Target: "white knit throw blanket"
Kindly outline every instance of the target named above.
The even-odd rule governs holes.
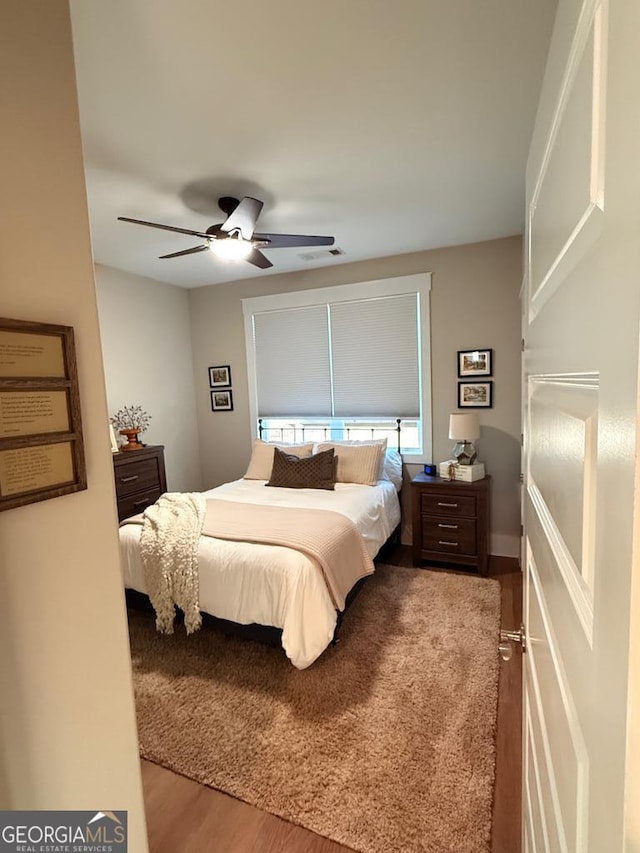
[[[200,628],[202,619],[199,607],[199,584],[197,554],[198,544],[204,521],[206,504],[203,495],[198,493],[165,493],[151,506],[145,509],[140,539],[141,555],[147,592],[156,612],[156,628],[160,632],[172,635],[174,623],[176,605],[183,610],[186,632],[190,634]]]

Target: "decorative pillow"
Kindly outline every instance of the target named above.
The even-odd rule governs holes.
[[[270,478],[266,485],[287,488],[304,488],[334,490],[336,479],[336,460],[333,448],[314,455],[301,458],[275,448],[273,466]]]
[[[252,455],[250,460],[249,465],[244,477],[246,479],[269,480],[273,466],[274,452],[275,447],[281,449],[287,453],[300,458],[310,456],[313,451],[314,443],[310,442],[298,444],[274,443],[269,443],[256,439],[253,443]]]
[[[383,479],[384,453],[386,451],[388,442],[387,438],[381,438],[379,439],[351,440],[333,440],[323,442],[324,446],[361,446],[378,445],[383,448],[380,460],[380,466],[377,479]],[[320,443],[314,444],[314,453],[318,452],[320,448]]]
[[[325,441],[321,443],[331,443],[332,446],[351,446],[374,445],[380,445],[386,450],[388,443],[388,438],[380,438],[378,439],[350,440],[337,440],[331,439],[330,442]],[[319,443],[316,443],[316,452],[319,445]]]
[[[334,450],[338,460],[337,471],[337,482],[346,483],[357,483],[367,485],[375,485],[379,479],[382,458],[384,454],[384,445],[379,442],[375,443],[365,443],[359,442],[352,444],[340,444],[336,442],[322,443],[317,445],[318,451]]]
[[[403,485],[402,457],[398,451],[394,449],[387,449],[383,458],[383,467],[380,479],[388,480],[392,482],[399,493]]]

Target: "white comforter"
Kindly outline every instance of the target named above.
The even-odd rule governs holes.
[[[315,561],[301,553],[281,546],[226,541],[201,536],[198,554],[201,611],[242,624],[256,623],[282,628],[282,646],[294,665],[300,669],[308,667],[324,650],[333,638],[337,616],[320,570]],[[400,508],[395,486],[389,481],[379,481],[375,487],[353,484],[336,484],[335,491],[265,487],[265,482],[241,479],[205,492],[206,498],[257,504],[265,503],[332,510],[342,513],[353,521],[363,538],[372,558],[400,521]],[[125,586],[146,593],[139,547],[141,525],[129,524],[120,528],[120,546]]]

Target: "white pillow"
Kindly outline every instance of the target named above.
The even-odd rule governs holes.
[[[394,449],[387,449],[383,458],[383,470],[380,479],[391,481],[399,493],[403,485],[403,471],[402,467],[403,463],[400,453]]]
[[[311,456],[314,446],[313,442],[297,444],[275,443],[268,443],[256,438],[253,443],[252,455],[246,472],[244,476],[245,479],[268,480],[270,479],[273,466],[274,448],[277,447],[284,452],[302,458]]]
[[[386,449],[388,441],[386,437],[386,438],[358,440],[336,440],[330,439],[322,443],[330,442],[333,446],[347,446],[370,445],[381,445]]]
[[[384,445],[380,442],[385,440],[367,443],[361,442],[345,443],[333,442],[321,443],[317,445],[318,453],[333,448],[337,461],[337,482],[346,483],[356,483],[373,486],[377,483],[381,470],[381,463],[384,456]]]
[[[382,447],[382,452],[380,456],[380,465],[377,479],[383,479],[384,453],[387,448],[388,438],[378,438],[380,439],[352,440],[325,440],[324,445],[333,447],[344,446],[363,446],[378,445]],[[319,452],[321,442],[314,445],[314,453]],[[338,455],[336,451],[336,456]]]

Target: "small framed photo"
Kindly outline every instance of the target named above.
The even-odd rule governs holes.
[[[493,381],[487,381],[485,382],[458,382],[458,408],[492,408],[493,404]]]
[[[232,390],[211,390],[211,405],[212,411],[232,411],[233,409]]]
[[[224,365],[222,366],[214,366],[208,368],[209,376],[209,384],[211,388],[231,387],[231,374],[229,365]]]
[[[492,363],[493,357],[493,349],[483,349],[481,350],[476,350],[458,351],[458,377],[475,376],[491,376],[493,371]]]

